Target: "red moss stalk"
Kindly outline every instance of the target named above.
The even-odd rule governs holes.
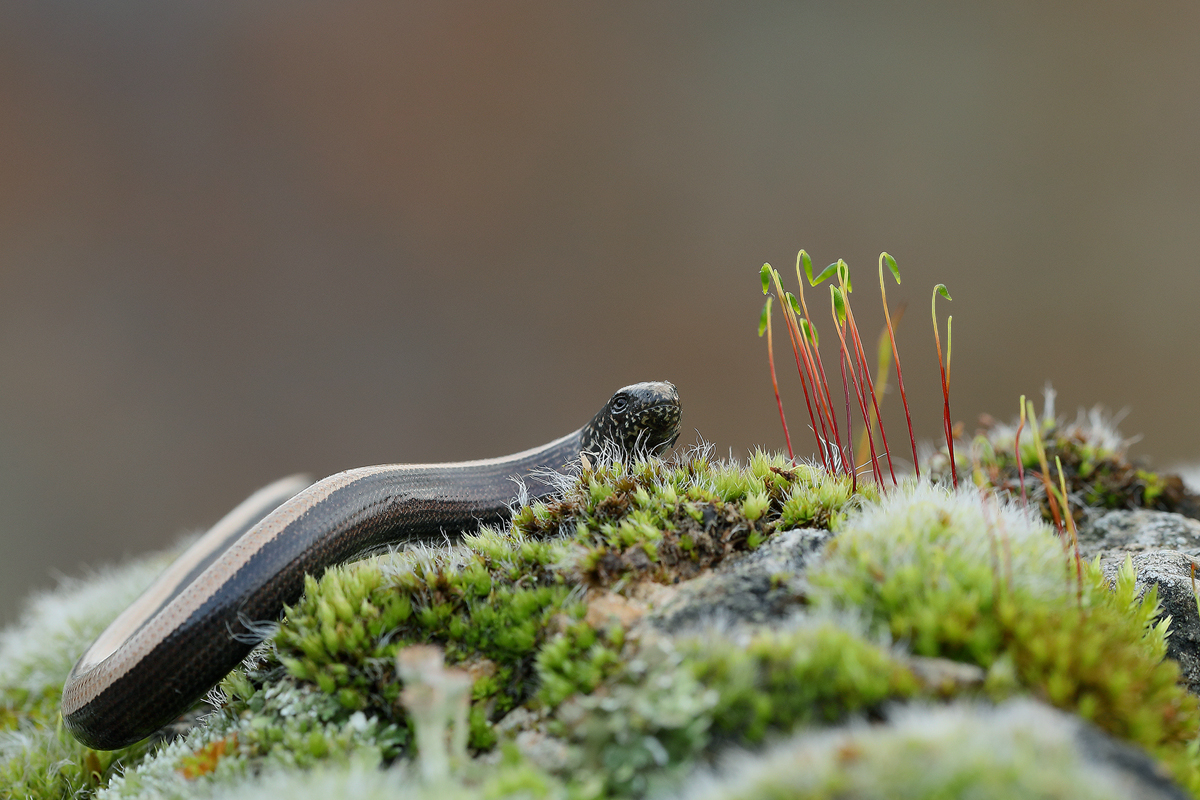
[[[1065,525],[1055,496],[1056,492],[1050,477],[1048,463],[1044,445],[1041,438],[1040,428],[1032,402],[1028,402],[1028,411],[1034,438],[1034,442],[1041,469],[1040,476],[1047,497],[1047,501],[1057,530],[1060,536],[1065,535]],[[1069,504],[1064,511],[1070,514]]]
[[[815,286],[833,273],[837,263],[828,266],[815,280],[812,275],[811,260],[803,249],[797,255],[796,271],[800,288],[799,303],[806,323],[814,336],[811,356],[820,377],[820,387],[823,391],[823,403],[838,451],[843,451],[829,384],[817,344],[815,333],[807,307],[804,289],[805,278],[801,273],[802,264],[810,286]]]
[[[860,410],[867,428],[866,432],[870,454],[870,462],[872,466],[872,474],[881,488],[883,483],[873,439],[870,434],[870,422],[862,386],[855,369],[854,353],[847,344],[846,337],[847,330],[850,326],[850,318],[847,311],[844,320],[839,327],[839,337],[842,349],[843,363],[849,355],[850,363],[850,374],[854,387]],[[834,305],[833,312],[836,322],[838,314],[838,305],[835,298],[842,297],[842,308],[845,309],[845,292],[830,286]],[[843,367],[843,380],[848,399],[848,389],[845,385],[845,376]],[[849,417],[849,408],[847,412]]]
[[[1058,472],[1067,526],[1070,536],[1070,540],[1073,552],[1077,583],[1077,600],[1082,608],[1083,583],[1081,559],[1079,549],[1077,532],[1073,516],[1070,510],[1066,484],[1060,457],[1056,455],[1055,461]]]
[[[883,451],[888,463],[890,475],[893,485],[897,485],[897,481],[890,456],[890,448],[887,441],[873,380],[870,374],[869,365],[866,359],[865,353],[849,302],[849,296],[845,296],[848,325],[857,353],[858,360],[863,378],[863,382],[868,390],[874,414],[874,418],[878,420],[879,430]],[[871,434],[872,424],[869,417],[866,421],[866,431],[873,461],[877,458]],[[880,473],[880,485],[882,488],[882,478],[881,469],[877,469]]]
[[[759,332],[760,337],[766,334],[770,372],[775,397],[784,433],[789,459],[794,461],[794,455],[787,424],[780,397],[773,355],[773,342],[770,311],[773,297],[768,296],[760,321]]]
[[[847,424],[847,432],[848,440],[852,440],[853,434],[852,416],[846,371],[846,363],[844,346],[839,352],[839,360],[845,397],[845,409]],[[852,455],[848,455],[839,445],[839,453],[843,463],[852,479],[852,492],[857,491],[857,472],[854,467]]]
[[[1017,464],[1022,503],[1024,508],[1028,505],[1024,472],[1023,459],[1019,446],[1020,436],[1026,421],[1025,396],[1021,394],[1020,403],[1020,421],[1014,437],[1014,450]]]
[[[813,388],[814,400],[817,406],[817,419],[821,426],[820,437],[822,449],[827,454],[832,442],[837,439],[836,434],[831,440],[830,433],[830,427],[826,420],[831,418],[832,413],[823,403],[822,389],[815,377],[819,374],[823,377],[823,373],[818,373],[817,366],[814,362],[814,353],[819,359],[819,353],[817,345],[817,333],[807,320],[799,320],[798,324],[802,323],[802,352],[808,372],[813,378],[814,384]],[[835,435],[837,428],[833,428]]]
[[[958,481],[953,442],[953,436],[949,400],[949,383],[951,347],[951,329],[952,317],[948,318],[947,329],[947,346],[945,359],[943,362],[941,343],[936,314],[936,299],[939,292],[948,300],[952,300],[944,284],[938,284],[934,289],[931,303],[934,332],[940,370],[944,401],[944,429],[952,473],[953,485],[957,489]]]
[[[784,310],[785,327],[788,331],[802,387],[814,434],[817,438],[823,464],[828,471],[829,469],[825,448],[817,431],[817,424],[809,398],[808,384],[811,378],[801,361],[801,351],[805,349],[804,340],[795,319],[789,299],[791,294],[782,292],[778,272],[765,263],[760,271],[764,292],[768,291],[769,279],[773,280],[777,291],[782,299]]]
[[[846,283],[842,280],[842,288],[830,286],[831,296],[831,311],[838,333],[841,347],[840,354],[840,361],[842,369],[843,386],[846,398],[847,428],[848,441],[853,442],[852,415],[850,408],[850,383],[853,383],[856,398],[864,421],[869,427],[869,416],[861,383],[856,372],[854,355],[847,343],[846,334],[850,319],[846,304],[847,300],[845,287]],[[880,471],[873,441],[868,428],[867,433],[871,456],[872,473],[880,487],[882,487],[882,475]],[[850,382],[846,378],[846,360],[850,361]],[[854,455],[851,451],[848,456],[855,473]]]
[[[885,252],[880,254],[879,270],[880,284],[883,307],[895,365],[897,372],[897,378],[910,436],[910,441],[912,448],[914,471],[918,478],[920,473],[914,434],[902,376],[902,371],[895,340],[893,323],[889,312],[883,276],[883,264],[887,263],[896,281],[900,284],[900,275],[895,260]]]

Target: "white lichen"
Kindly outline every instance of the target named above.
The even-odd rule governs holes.
[[[828,730],[804,731],[760,754],[742,753],[728,757],[723,768],[692,779],[681,789],[663,797],[693,800],[763,800],[786,797],[798,800],[838,797],[885,797],[897,800],[955,796],[985,800],[1019,798],[1107,800],[1134,796],[1124,774],[1089,759],[1076,745],[1077,720],[1030,700],[1014,700],[997,707],[965,702],[946,707],[914,706],[895,710],[886,725],[870,725],[859,722]]]

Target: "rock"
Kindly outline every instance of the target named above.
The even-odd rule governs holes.
[[[1073,766],[1075,780],[1088,782],[1090,789],[1079,797],[1187,798],[1156,761],[1136,746],[1117,740],[1086,721],[1032,700],[1014,700],[997,706],[960,700],[947,708],[897,707],[883,726],[865,727],[858,722],[816,733],[801,733],[780,747],[797,749],[782,757],[782,762],[811,764],[829,755],[836,770],[846,769],[846,759],[862,759],[866,769],[878,769],[884,776],[897,767],[887,754],[893,749],[905,750],[913,740],[943,762],[937,770],[976,769],[972,759],[1015,759],[1029,747],[1029,780],[1037,783],[1045,752],[1061,753]],[[834,535],[826,531],[797,529],[780,533],[743,558],[724,563],[712,572],[671,588],[670,595],[642,620],[669,636],[707,625],[763,625],[795,614],[806,602],[808,569],[817,563],[823,547]],[[1173,616],[1167,654],[1178,662],[1189,690],[1200,695],[1200,618],[1191,584],[1192,555],[1200,556],[1200,522],[1172,513],[1148,511],[1119,511],[1102,516],[1080,533],[1081,554],[1090,559],[1099,555],[1107,575],[1113,577],[1127,556],[1132,557],[1140,592],[1157,585],[1163,613]],[[979,690],[987,673],[976,665],[910,656],[904,660],[928,692],[946,697]],[[772,769],[769,753],[746,768],[756,776],[768,776]],[[871,765],[874,748],[883,750],[878,765]],[[702,790],[697,796],[720,796]],[[1054,782],[1049,769],[1044,780]]]
[[[711,571],[676,587],[670,598],[647,617],[647,622],[662,632],[677,633],[685,629],[715,624],[760,624],[787,616],[804,602],[807,585],[804,578],[805,570],[818,559],[822,547],[834,535],[827,530],[811,529],[793,529],[775,534],[758,548],[743,557],[724,562]]]
[[[589,593],[585,618],[588,624],[598,629],[604,628],[611,622],[615,622],[626,628],[630,627],[646,613],[646,605],[635,599],[631,599],[607,590],[600,590]]]
[[[977,689],[982,687],[987,677],[987,671],[976,665],[938,657],[929,657],[910,655],[903,660],[925,690],[940,696],[950,697],[969,689]]]
[[[1188,690],[1200,696],[1200,618],[1191,570],[1198,563],[1190,555],[1176,551],[1158,550],[1131,556],[1140,595],[1152,585],[1156,586],[1161,607],[1160,618],[1170,615],[1171,621],[1167,642],[1167,656],[1177,661]],[[1105,575],[1112,581],[1120,565],[1114,561],[1104,567]]]
[[[1100,554],[1102,565],[1123,563],[1124,555],[1156,550],[1173,550],[1200,557],[1200,522],[1175,513],[1145,510],[1118,510],[1109,512],[1082,527],[1079,532],[1080,555],[1089,560]]]
[[[1102,769],[1106,769],[1115,773],[1116,784],[1124,789],[1124,796],[1138,800],[1154,798],[1169,798],[1182,800],[1191,796],[1175,783],[1165,769],[1139,748],[1110,736],[1095,726],[1075,717],[1070,718],[1076,723],[1075,738],[1081,753]]]
[[[1167,656],[1177,661],[1189,691],[1200,696],[1200,612],[1194,590],[1193,567],[1200,567],[1200,522],[1174,513],[1142,510],[1130,511],[1111,511],[1079,531],[1081,556],[1090,560],[1098,556],[1105,575],[1111,581],[1127,557],[1131,558],[1140,594],[1152,585],[1156,586],[1161,607],[1160,619],[1168,614],[1172,618],[1167,641]]]

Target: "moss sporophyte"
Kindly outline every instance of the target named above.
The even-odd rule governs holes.
[[[873,378],[849,299],[853,288],[848,264],[840,258],[814,277],[811,259],[805,250],[798,251],[796,269],[799,297],[784,291],[778,271],[765,263],[760,270],[761,289],[768,298],[759,324],[759,336],[766,332],[772,382],[790,456],[793,450],[775,375],[770,327],[771,286],[783,300],[784,319],[791,343],[820,462],[829,471],[845,471],[856,488],[859,469],[867,470],[881,489],[885,481],[880,460],[886,461],[890,485],[896,486],[897,478],[886,433],[879,412],[882,390],[886,385],[889,360],[894,363],[910,439],[914,472],[919,478],[920,468],[899,355],[896,345],[892,313],[888,307],[884,274],[885,265],[898,284],[902,281],[896,260],[886,252],[879,256],[879,282],[886,324],[884,335],[879,336],[877,377]],[[831,315],[839,346],[838,356],[845,407],[845,438],[843,442],[832,393],[820,353],[818,331],[809,313],[804,290],[805,282],[812,288],[833,277],[838,283],[830,286]],[[943,423],[953,482],[957,487],[957,468],[953,457],[954,435],[950,417],[949,392],[952,319],[947,321],[947,339],[944,359],[936,313],[936,296],[952,299],[944,284],[938,284],[933,291],[933,325],[943,392]],[[854,405],[863,424],[863,444],[856,453],[853,448]],[[876,447],[876,427],[880,444]]]
[[[959,470],[969,470],[976,486],[993,488],[1038,504],[1064,535],[1070,535],[1087,508],[1152,508],[1200,518],[1200,497],[1189,491],[1178,476],[1159,474],[1126,459],[1126,444],[1111,421],[1095,410],[1070,423],[1054,416],[1054,393],[1047,387],[1047,406],[1040,419],[1022,394],[1017,425],[998,424],[989,417],[974,441],[955,447],[962,426],[952,423],[949,392],[952,348],[952,317],[947,320],[944,352],[937,316],[937,298],[952,299],[944,283],[933,287],[931,311],[943,401],[942,417],[945,448],[926,465],[935,479],[945,479],[957,487]],[[765,263],[760,270],[761,289],[768,296],[759,325],[759,334],[767,337],[771,379],[790,457],[794,452],[775,373],[771,331],[772,286],[783,300],[784,316],[816,445],[816,457],[827,471],[849,474],[856,488],[858,475],[870,475],[881,492],[897,483],[887,436],[878,414],[890,364],[894,364],[910,437],[913,475],[922,476],[895,336],[893,314],[888,307],[884,266],[900,284],[900,272],[895,259],[886,252],[879,255],[878,273],[886,325],[879,338],[876,375],[873,379],[850,304],[852,285],[848,264],[839,258],[814,277],[810,255],[800,249],[795,263],[799,297],[784,290],[778,271]],[[830,285],[832,320],[837,336],[845,411],[840,425],[820,352],[817,326],[809,315],[803,287],[816,286],[834,277],[837,285]],[[855,451],[850,443],[856,415],[863,426],[862,444]],[[872,432],[879,428],[879,448]],[[1034,483],[1026,485],[1026,471]]]

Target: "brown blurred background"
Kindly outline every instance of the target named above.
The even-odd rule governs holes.
[[[1200,5],[1189,2],[1141,4],[771,3],[80,2],[27,0],[0,5],[0,622],[14,618],[22,596],[64,574],[161,546],[212,521],[258,486],[295,470],[321,475],[368,463],[488,457],[539,444],[581,425],[618,386],[643,379],[672,379],[685,400],[685,442],[701,434],[723,452],[783,446],[761,342],[756,337],[763,260],[789,272],[801,246],[821,265],[844,256],[855,270],[858,319],[872,339],[882,319],[873,283],[880,249],[897,256],[905,279],[888,297],[911,304],[898,335],[919,436],[940,433],[940,399],[928,304],[933,283],[946,282],[955,299],[939,309],[955,316],[952,409],[971,431],[980,412],[1015,415],[1018,398],[1054,381],[1062,411],[1096,403],[1132,410],[1122,428],[1145,436],[1135,450],[1163,466],[1200,457],[1197,297],[1200,280]],[[798,385],[777,353],[797,444],[811,454]],[[904,428],[894,395],[885,414],[898,441]]]

